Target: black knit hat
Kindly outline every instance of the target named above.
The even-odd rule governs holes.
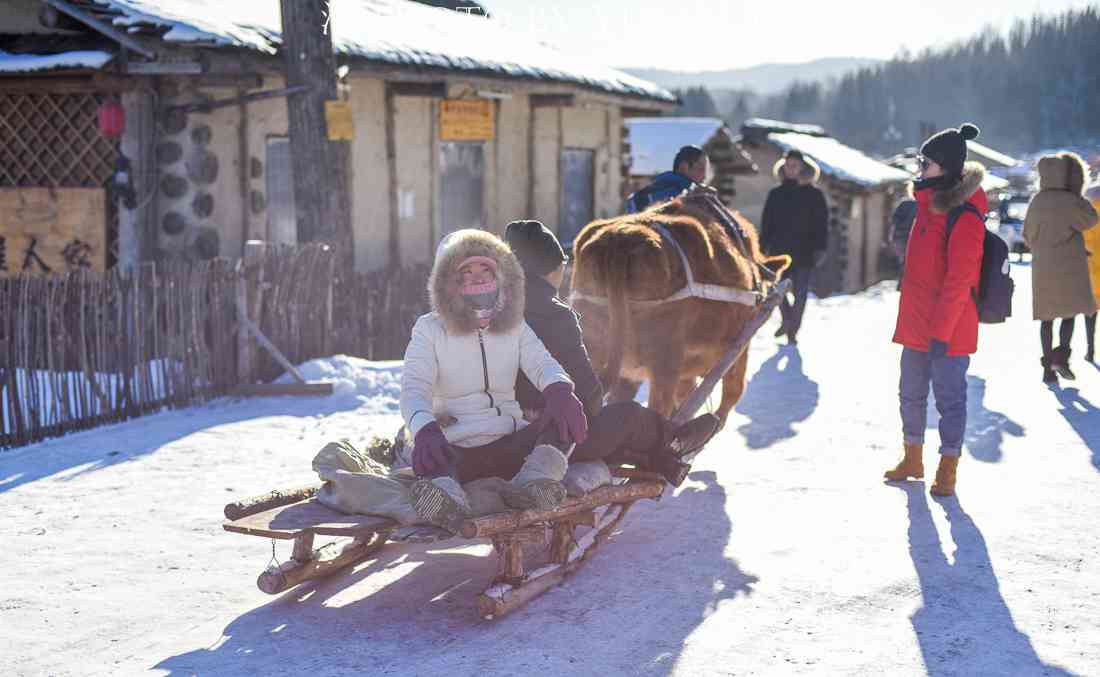
[[[528,273],[540,276],[548,274],[567,261],[568,259],[555,235],[538,220],[520,220],[509,223],[505,232],[505,240],[518,258],[522,266]]]
[[[924,142],[920,150],[920,154],[940,165],[948,176],[961,176],[964,164],[967,158],[967,148],[966,141],[977,138],[980,132],[978,127],[970,123],[964,123],[957,129],[949,128],[934,135]]]
[[[782,158],[787,159],[795,159],[799,161],[805,162],[804,154],[800,151],[795,149],[788,149]]]

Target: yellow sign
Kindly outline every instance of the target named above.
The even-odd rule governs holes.
[[[63,273],[82,268],[103,272],[106,266],[106,198],[104,189],[94,188],[0,188],[0,277],[25,273]]]
[[[352,108],[349,102],[334,100],[325,100],[325,114],[328,139],[334,141],[350,141],[354,139],[354,124]]]
[[[479,141],[492,140],[494,136],[494,108],[492,100],[443,100],[440,106],[440,139],[444,141]]]

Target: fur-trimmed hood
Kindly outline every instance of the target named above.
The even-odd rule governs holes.
[[[474,229],[463,229],[450,234],[440,244],[428,282],[428,287],[431,309],[438,314],[449,332],[456,335],[471,334],[478,330],[477,317],[465,304],[458,291],[455,268],[463,261],[474,256],[484,256],[497,262],[497,275],[501,298],[501,308],[486,331],[490,333],[505,333],[514,329],[523,321],[525,302],[525,290],[524,273],[517,259],[505,242],[492,233]]]
[[[986,175],[986,171],[983,165],[977,162],[970,161],[965,163],[960,181],[948,187],[936,188],[931,200],[931,205],[933,210],[940,213],[945,213],[956,207],[963,205],[980,189]]]
[[[1039,160],[1037,168],[1040,178],[1040,190],[1064,190],[1077,194],[1084,195],[1086,180],[1089,175],[1088,166],[1080,156],[1071,152],[1062,152],[1057,154],[1044,156]]]
[[[799,182],[805,184],[815,184],[820,180],[821,172],[820,166],[811,158],[807,156],[803,156],[802,160],[803,164],[803,169],[798,178]],[[787,179],[784,169],[785,158],[780,157],[773,167],[772,173],[774,178],[781,182]]]

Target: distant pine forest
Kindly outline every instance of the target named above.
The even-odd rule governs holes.
[[[1092,7],[1018,21],[1006,34],[989,29],[967,40],[914,55],[903,52],[883,64],[861,68],[827,82],[795,82],[778,94],[762,97],[749,90],[714,90],[697,87],[676,90],[683,102],[677,115],[721,116],[735,128],[751,116],[822,125],[836,138],[872,154],[888,155],[918,144],[928,129],[939,129],[972,120],[982,128],[980,141],[1010,153],[1024,153],[1061,146],[1100,145],[1100,7]]]

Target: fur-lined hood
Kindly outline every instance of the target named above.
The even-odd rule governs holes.
[[[525,285],[523,269],[507,244],[493,234],[483,230],[465,229],[449,234],[440,244],[428,282],[428,287],[431,309],[438,314],[449,332],[458,335],[474,333],[478,327],[477,317],[466,306],[458,292],[455,267],[461,262],[473,256],[483,256],[496,260],[498,281],[501,297],[501,308],[486,331],[490,333],[506,333],[516,328],[523,320],[525,304]]]
[[[1038,172],[1040,176],[1040,190],[1065,190],[1077,194],[1084,195],[1086,180],[1089,175],[1088,166],[1080,156],[1071,152],[1062,152],[1057,154],[1044,156],[1038,162]]]
[[[964,164],[961,180],[950,187],[936,188],[930,203],[934,212],[947,213],[952,209],[966,203],[981,187],[986,175],[986,171],[983,165],[977,162],[970,161]]]
[[[820,166],[811,158],[807,156],[803,156],[803,169],[798,178],[799,183],[812,185],[817,183],[820,179],[821,173]],[[774,178],[781,182],[787,179],[784,169],[785,158],[780,157],[773,167],[772,173]]]

